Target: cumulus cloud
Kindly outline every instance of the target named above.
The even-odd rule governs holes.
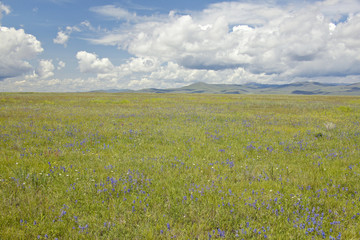
[[[65,46],[66,46],[67,42],[68,42],[69,36],[70,33],[62,32],[64,31],[59,31],[57,34],[57,36],[54,40],[53,38],[53,42],[57,44],[61,44]]]
[[[355,0],[328,0],[312,3],[307,2],[278,5],[268,2],[245,3],[241,2],[225,2],[213,4],[199,12],[192,12],[187,15],[183,15],[172,12],[158,20],[149,21],[139,18],[131,25],[123,25],[99,38],[91,40],[94,44],[115,45],[125,50],[139,58],[150,58],[157,59],[162,64],[172,62],[185,69],[220,71],[239,69],[259,77],[266,76],[276,76],[280,79],[289,79],[299,77],[308,77],[360,75],[359,61],[360,51],[360,21],[360,2]],[[116,18],[130,19],[136,15],[110,5],[96,8],[98,13]]]
[[[40,60],[39,65],[36,71],[36,74],[42,79],[46,79],[51,77],[54,76],[54,72],[53,72],[55,68],[51,60]]]
[[[34,36],[30,34],[26,34],[23,29],[19,29],[3,27],[0,26],[0,37],[1,41],[0,48],[0,80],[13,77],[19,76],[27,72],[32,69],[31,65],[27,60],[31,59],[43,51],[41,44]]]
[[[171,61],[161,64],[158,58],[142,57],[133,57],[121,65],[115,66],[111,63],[109,59],[104,58],[100,58],[94,53],[83,52],[78,52],[77,56],[79,63],[79,68],[81,72],[91,73],[95,73],[98,81],[108,88],[127,88],[138,89],[155,86],[159,88],[177,87],[199,81],[214,83],[239,83],[239,81],[253,81],[270,82],[273,78],[273,76],[262,74],[253,74],[242,68],[217,70],[199,69],[190,69]],[[94,88],[100,84],[98,83],[92,86]]]
[[[36,69],[29,74],[25,75],[25,79],[28,80],[35,80],[39,81],[47,79],[54,76],[54,71],[55,67],[52,62],[52,60],[47,60],[41,59],[43,60],[40,60]],[[34,81],[31,82],[34,83]]]
[[[79,68],[81,72],[86,73],[86,72],[91,73],[107,73],[111,71],[114,67],[110,60],[107,58],[103,58],[99,59],[97,55],[93,53],[89,53],[85,51],[80,51],[76,54],[76,58],[78,59]]]

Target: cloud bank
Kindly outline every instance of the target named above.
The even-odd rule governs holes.
[[[360,2],[353,0],[342,1],[334,0],[328,0],[322,2],[281,5],[276,5],[269,3],[256,3],[226,2],[214,4],[200,12],[195,12],[185,15],[172,12],[167,16],[158,17],[151,21],[145,21],[143,17],[138,17],[111,5],[100,7],[94,11],[105,16],[114,18],[132,20],[134,24],[122,26],[107,33],[103,36],[90,41],[97,44],[117,46],[140,58],[153,58],[162,63],[172,62],[185,69],[204,70],[229,70],[242,69],[251,74],[262,75],[275,75],[280,79],[360,75],[360,29]]]
[[[33,35],[27,34],[21,29],[0,27],[0,39],[5,43],[0,45],[0,54],[5,57],[0,59],[0,79],[18,77],[30,72],[25,81],[21,80],[15,81],[15,91],[20,86],[26,87],[30,90],[83,91],[108,88],[126,88],[137,89],[149,87],[164,88],[182,86],[196,82],[240,84],[246,82],[275,83],[302,81],[339,82],[360,82],[360,2],[356,0],[327,0],[323,1],[290,1],[280,5],[275,1],[244,1],[222,2],[209,5],[201,11],[187,11],[181,12],[171,11],[167,14],[154,13],[147,15],[138,14],[145,11],[134,12],[116,5],[93,6],[87,10],[101,20],[95,29],[88,20],[63,28],[59,28],[57,34],[50,40],[55,44],[67,46],[73,37],[79,41],[84,40],[96,45],[96,52],[87,44],[80,46],[88,49],[78,49],[71,45],[72,57],[78,61],[72,76],[58,77],[57,72],[65,67],[65,63],[59,59],[39,60],[37,68],[33,69],[29,61],[43,51],[40,43]],[[117,64],[108,56],[100,51],[104,45],[121,53],[125,52],[128,59],[123,59]],[[10,8],[0,3],[0,21],[3,14],[10,14]],[[65,68],[72,68],[67,63]]]

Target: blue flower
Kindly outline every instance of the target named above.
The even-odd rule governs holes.
[[[221,237],[225,237],[225,231],[220,230],[222,229],[217,229],[218,231],[219,236]]]
[[[338,237],[337,235],[337,240],[340,240],[341,238],[341,234],[340,231]]]

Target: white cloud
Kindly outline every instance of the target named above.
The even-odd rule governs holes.
[[[216,19],[223,16],[230,25],[238,25],[261,26],[265,25],[269,23],[269,21],[273,21],[288,14],[287,10],[280,7],[265,2],[268,1],[263,1],[260,3],[255,1],[254,3],[244,3],[233,1],[235,2],[222,2],[213,4],[199,13],[195,13],[194,16],[199,23],[208,23],[212,19]]]
[[[78,59],[78,63],[80,72],[87,73],[95,73],[99,79],[105,79],[113,81],[127,77],[133,77],[137,78],[140,76],[146,75],[158,70],[160,63],[157,58],[147,57],[131,58],[125,63],[118,66],[114,66],[108,58],[100,58],[94,53],[89,53],[85,51],[81,51],[77,53],[76,58]]]
[[[76,58],[78,59],[79,68],[81,72],[102,73],[107,73],[111,71],[114,67],[113,65],[108,58],[105,58],[99,59],[96,54],[92,53],[89,53],[85,51],[81,51],[76,54]]]
[[[57,70],[59,70],[63,69],[66,65],[66,63],[62,61],[59,61],[58,63]]]
[[[10,13],[11,11],[10,12],[10,7],[6,5],[4,5],[1,1],[0,4],[0,26],[1,24],[2,14],[5,13],[6,15]]]
[[[79,24],[74,26],[68,26],[64,29],[66,30],[60,30],[57,34],[56,38],[52,39],[55,44],[65,45],[63,46],[66,47],[70,37],[73,32],[80,32],[84,30],[84,28],[87,29],[94,30],[89,21],[84,21]]]
[[[150,72],[154,71],[159,67],[160,63],[159,63],[158,59],[149,57],[140,57],[138,58],[131,58],[127,63],[122,66],[123,70],[125,68],[130,70],[132,72]]]
[[[52,60],[47,60],[41,59],[43,60],[40,60],[38,65],[36,69],[29,74],[25,75],[25,79],[28,80],[32,80],[33,83],[35,79],[37,81],[47,79],[53,76],[54,76],[54,72],[53,72],[55,68],[52,62]]]
[[[115,88],[118,89],[139,89],[151,87],[164,88],[181,87],[197,81],[201,81],[211,83],[221,83],[236,84],[248,82],[271,83],[280,83],[284,79],[279,79],[279,75],[253,74],[241,68],[220,70],[217,71],[211,70],[187,69],[175,63],[169,62],[167,64],[159,66],[154,72],[139,72],[133,75],[130,71],[125,74],[122,71],[129,65],[126,63],[118,66],[108,73],[98,74],[92,77],[67,78],[61,79],[56,78],[44,79],[36,78],[30,80],[18,77],[11,80],[4,80],[3,85],[8,91],[52,91],[67,92],[86,91]],[[333,81],[347,83],[360,81],[360,77],[356,76],[336,77],[330,77]],[[318,77],[313,79],[320,82],[328,82],[330,78],[324,77]],[[308,81],[307,77],[296,77],[294,81]]]
[[[138,15],[134,12],[131,12],[126,9],[123,8],[115,5],[105,5],[101,6],[91,7],[90,10],[91,11],[98,14],[98,15],[103,16],[109,20],[125,21],[126,23],[143,22],[160,22],[164,20],[163,16],[155,14],[155,15],[148,16]],[[134,8],[138,8],[143,10],[145,10],[143,9],[150,10],[142,7],[137,6]]]
[[[36,71],[36,74],[42,79],[47,79],[53,76],[54,76],[54,74],[53,72],[55,68],[51,60],[40,60],[39,65]]]
[[[19,76],[27,72],[33,68],[27,60],[34,58],[38,54],[43,51],[41,44],[33,35],[26,34],[22,28],[17,30],[14,28],[0,27],[0,37],[1,41],[0,48],[0,80],[13,77]]]
[[[222,71],[227,69],[234,70],[240,69],[261,79],[265,76],[278,76],[278,79],[290,80],[299,77],[307,77],[360,75],[359,61],[360,51],[360,2],[355,0],[327,0],[313,3],[305,2],[286,5],[277,5],[268,3],[258,3],[225,2],[213,4],[201,12],[193,12],[187,15],[178,15],[172,11],[169,15],[159,16],[156,20],[149,21],[144,17],[139,17],[131,24],[122,25],[119,29],[105,33],[101,38],[91,40],[94,44],[116,45],[134,55],[136,59],[145,58],[158,59],[160,65],[170,62],[176,63],[185,69]],[[97,12],[109,16],[128,20],[136,16],[123,9],[109,5],[97,8]]]
[[[79,71],[95,73],[97,81],[103,84],[100,88],[126,88],[139,89],[149,87],[156,87],[160,88],[177,87],[195,82],[202,81],[212,83],[238,83],[252,81],[270,82],[275,77],[263,74],[261,75],[251,73],[242,68],[230,69],[226,69],[217,71],[205,69],[190,69],[170,61],[161,65],[159,59],[142,57],[136,58],[132,58],[125,63],[114,67],[108,59],[101,59],[94,53],[78,52],[77,57],[79,61]],[[93,83],[94,89],[98,84]]]
[[[141,89],[147,88],[151,88],[149,87],[154,86],[155,82],[154,81],[147,78],[143,78],[140,80],[131,80],[128,85],[131,88],[136,89],[143,88]]]
[[[54,40],[53,38],[53,42],[57,44],[61,44],[65,46],[66,46],[67,43],[69,38],[69,33],[63,32],[64,31],[59,31],[57,34],[57,36]]]
[[[136,13],[131,13],[127,10],[119,7],[117,7],[114,5],[103,5],[105,6],[92,7],[90,10],[98,14],[112,18],[114,18],[118,20],[122,20],[131,21],[136,19]]]

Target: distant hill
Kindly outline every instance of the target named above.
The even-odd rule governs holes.
[[[128,92],[126,93],[130,92],[134,92],[134,90],[126,89],[110,89],[106,90],[99,90],[89,91],[92,92],[107,93],[113,93]]]
[[[360,83],[350,84],[330,84],[315,82],[301,82],[286,84],[261,84],[257,83],[235,84],[209,84],[202,82],[198,82],[190,85],[178,88],[161,89],[151,88],[134,91],[125,89],[119,90],[113,89],[109,90],[93,91],[94,92],[109,92],[113,93],[120,92],[128,92],[151,93],[201,93],[224,94],[290,94],[313,95],[360,95]]]

